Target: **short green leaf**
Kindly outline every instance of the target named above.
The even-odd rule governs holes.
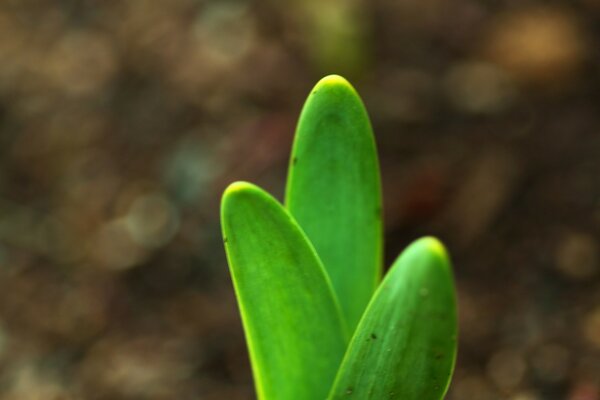
[[[291,159],[286,191],[286,206],[298,222],[316,249],[330,277],[349,327],[352,331],[358,322],[378,283],[381,274],[382,254],[381,188],[376,148],[368,115],[358,94],[344,78],[333,75],[324,78],[316,85],[304,106],[298,124]]]
[[[304,234],[292,217],[275,199],[261,189],[248,183],[238,182],[229,186],[223,197],[221,211],[222,224],[226,251],[245,330],[258,396],[260,400],[313,400],[326,398],[346,348],[347,338],[339,307],[327,276],[317,255]]]
[[[370,303],[352,339],[331,393],[331,400],[353,398],[363,400],[397,399],[402,400],[439,400],[445,395],[453,369],[456,355],[457,323],[456,301],[451,268],[444,246],[434,238],[423,238],[410,245],[400,256],[394,264]]]

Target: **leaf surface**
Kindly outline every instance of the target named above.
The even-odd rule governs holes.
[[[378,283],[381,275],[382,253],[381,188],[376,148],[368,116],[361,100],[352,86],[342,77],[332,75],[322,79],[315,87],[305,103],[298,123],[289,170],[286,191],[286,206],[312,242],[328,273],[351,332],[356,326]]]
[[[450,264],[444,246],[434,238],[423,238],[410,245],[400,256],[394,264],[370,303],[351,341],[332,390],[330,399],[380,400],[385,399],[414,400],[440,400],[446,392],[454,366],[456,354],[457,323],[456,300]]]
[[[314,249],[290,214],[276,200],[263,190],[249,183],[238,182],[229,186],[223,196],[221,214],[226,251],[247,340],[258,398],[262,400],[313,400],[326,398],[347,345],[347,335],[338,304],[327,276]]]

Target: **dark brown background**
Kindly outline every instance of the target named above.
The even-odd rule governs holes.
[[[334,72],[344,74],[356,85],[370,111],[380,151],[385,197],[387,265],[412,240],[423,234],[439,234],[453,254],[460,299],[460,353],[449,400],[599,400],[600,394],[600,2],[596,0],[556,1],[411,0],[97,1],[3,0],[0,4],[0,398],[13,400],[54,399],[252,399],[254,395],[244,341],[220,240],[218,209],[220,193],[231,180],[252,180],[281,197],[294,125],[305,97],[319,77]]]

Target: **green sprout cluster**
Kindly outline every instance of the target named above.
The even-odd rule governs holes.
[[[260,400],[383,399],[418,400],[440,400],[446,394],[455,363],[457,343],[457,321],[456,298],[450,262],[444,246],[435,238],[427,237],[415,241],[402,252],[382,280],[383,239],[381,185],[376,146],[368,115],[358,94],[343,77],[332,75],[320,80],[307,99],[298,122],[289,168],[284,205],[256,185],[236,181],[226,189],[222,199],[221,216],[226,252],[246,336],[257,394]]]

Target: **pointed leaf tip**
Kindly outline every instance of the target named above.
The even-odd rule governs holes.
[[[244,197],[247,197],[248,194],[252,195],[253,194],[260,196],[261,189],[254,185],[248,182],[242,181],[238,181],[232,183],[227,187],[223,193],[221,200],[221,214],[222,222],[225,222],[224,219],[229,212],[230,208],[232,207],[232,203],[236,203]],[[233,205],[234,209],[237,206]]]
[[[422,238],[421,238],[414,242],[411,246],[421,246],[428,251],[434,254],[443,259],[447,262],[449,259],[448,253],[445,246],[440,240],[435,237],[431,236],[427,236]]]
[[[314,89],[316,90],[323,87],[342,87],[352,89],[350,90],[355,91],[355,90],[348,80],[341,76],[336,74],[332,74],[324,77],[316,84]]]
[[[225,190],[224,194],[227,195],[247,189],[257,188],[256,187],[256,186],[248,182],[242,181],[237,181],[232,183],[225,189]]]

